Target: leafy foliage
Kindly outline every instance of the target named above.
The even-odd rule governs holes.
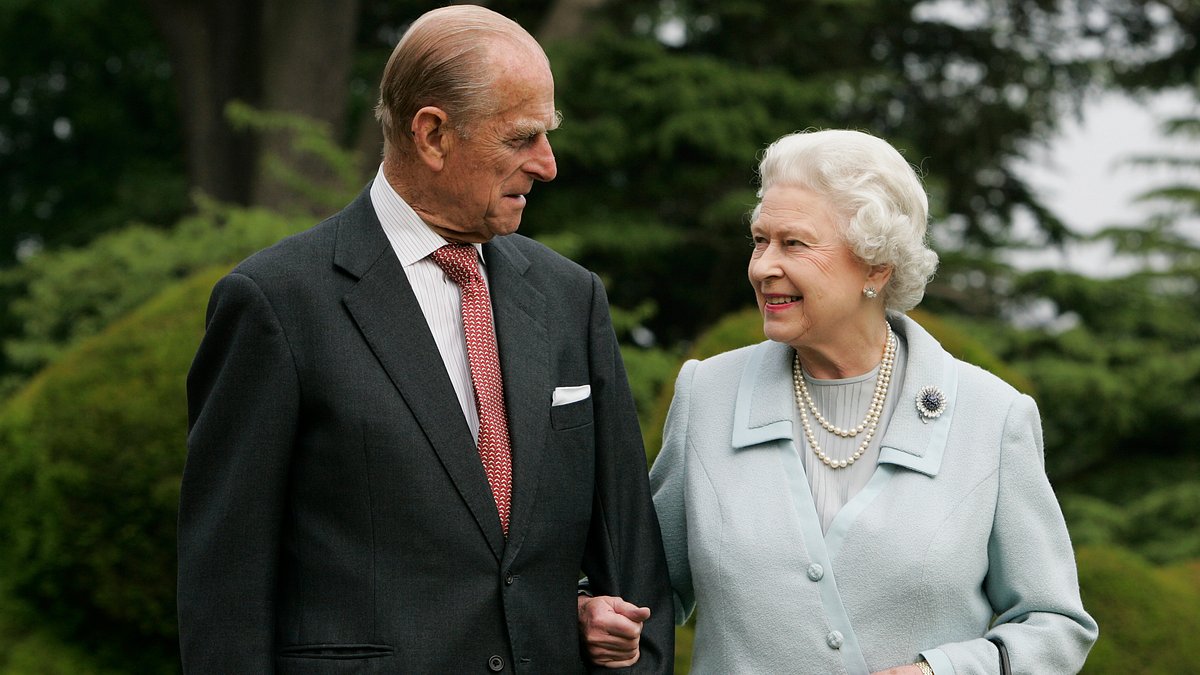
[[[0,270],[0,296],[12,295],[7,327],[0,323],[3,361],[8,362],[8,377],[0,367],[0,399],[30,374],[49,363],[78,340],[96,333],[171,283],[214,264],[231,263],[312,224],[313,217],[302,210],[296,215],[283,215],[269,210],[221,204],[198,194],[197,211],[169,229],[136,224],[104,234],[85,247],[48,250],[9,270]],[[311,156],[327,168],[333,179],[319,184],[291,171],[274,157],[264,158],[284,183],[306,199],[330,212],[344,205],[361,189],[352,154],[332,142],[329,128],[291,114],[260,112],[243,103],[230,104],[228,115],[237,127],[288,135],[297,154]]]
[[[1025,374],[1045,397],[1043,409],[1046,444],[1060,451],[1046,458],[1051,476],[1061,479],[1081,478],[1111,459],[1124,466],[1161,458],[1195,457],[1200,441],[1200,345],[1195,316],[1200,315],[1200,301],[1195,291],[1200,280],[1194,271],[1178,268],[1166,272],[1144,271],[1120,278],[1095,279],[1065,272],[1037,271],[1012,275],[1008,306],[1015,315],[1032,317],[1032,310],[1040,306],[1048,310],[1046,319],[1018,326],[1002,318],[958,318],[956,323],[993,348],[1002,360]]]
[[[916,0],[862,0],[813,3],[805,0],[775,2],[691,0],[667,4],[646,0],[611,5],[615,20],[635,29],[675,32],[679,52],[710,55],[738,68],[778,68],[800,82],[826,90],[818,116],[807,117],[802,110],[785,110],[795,127],[828,126],[860,128],[884,137],[909,150],[913,164],[928,163],[943,212],[961,215],[966,238],[989,245],[1003,243],[1012,208],[1023,205],[1037,207],[1037,200],[1005,162],[1018,151],[1018,140],[1038,139],[1053,127],[1057,116],[1070,105],[1092,73],[1082,60],[1063,53],[1059,58],[1044,58],[1054,45],[1072,34],[1067,10],[1039,2],[968,3],[960,12],[946,12]],[[1041,223],[1052,239],[1063,236],[1061,224],[1052,218]]]
[[[1084,604],[1100,625],[1100,638],[1093,649],[1083,672],[1092,675],[1139,673],[1150,675],[1171,675],[1200,671],[1200,654],[1192,646],[1200,630],[1200,562],[1195,561],[1167,568],[1155,568],[1135,554],[1117,547],[1082,547],[1076,552]]]
[[[39,621],[80,644],[93,646],[94,653],[137,672],[169,671],[175,664],[175,532],[179,485],[185,455],[186,407],[182,382],[203,331],[202,313],[209,289],[226,268],[221,267],[172,286],[136,312],[76,346],[36,378],[0,412],[0,445],[7,460],[0,464],[0,537],[11,543],[0,550],[0,578],[9,592],[38,610]]]
[[[214,264],[231,263],[296,231],[298,226],[282,216],[266,211],[225,206],[201,199],[199,213],[182,220],[175,228],[169,230],[137,225],[106,234],[87,247],[47,251],[0,275],[0,284],[23,291],[9,309],[16,322],[15,334],[4,343],[4,353],[19,375],[29,375],[49,363],[81,339],[92,336],[172,283]]]
[[[12,603],[0,601],[0,673],[7,675],[123,675],[121,670],[108,667],[100,662],[85,647],[67,642],[47,628],[38,626],[22,616],[29,611],[11,607]]]
[[[0,3],[0,42],[4,67],[0,79],[0,204],[0,269],[14,263],[19,243],[50,246],[78,245],[134,219],[170,224],[189,207],[172,85],[165,52],[140,4],[115,0],[66,0],[50,3],[22,0],[5,0]]]
[[[1047,446],[1060,450],[1047,458],[1048,469],[1063,487],[1124,502],[1162,485],[1164,476],[1184,476],[1178,470],[1200,466],[1200,307],[1200,241],[1186,229],[1196,216],[1190,205],[1197,182],[1194,171],[1180,183],[1190,188],[1149,192],[1163,208],[1146,223],[1110,227],[1095,235],[1095,240],[1111,242],[1117,255],[1137,264],[1135,271],[1120,277],[1098,279],[1061,271],[1042,270],[1020,273],[1010,270],[990,287],[1007,317],[965,319],[961,324],[995,349],[1001,358],[1026,374],[1047,397],[1045,434]],[[1175,119],[1170,127],[1186,142],[1198,126]],[[1169,157],[1185,159],[1187,145]],[[1042,320],[1029,320],[1040,313]]]
[[[969,307],[972,299],[947,282],[982,271],[994,248],[1018,242],[1008,231],[1017,212],[1031,214],[1040,229],[1036,244],[1060,243],[1073,237],[1013,170],[1011,161],[1045,138],[1103,71],[1106,57],[1128,56],[1176,25],[1162,20],[1149,32],[1138,4],[1129,0],[1104,0],[1086,20],[1075,5],[1011,0],[1000,3],[969,2],[959,13],[914,0],[736,2],[635,0],[603,4],[588,39],[548,45],[566,123],[553,137],[561,173],[551,188],[536,190],[523,228],[538,236],[571,237],[579,261],[611,278],[614,303],[628,307],[650,297],[661,310],[647,324],[665,344],[683,341],[744,304],[739,290],[746,258],[746,213],[754,203],[754,158],[767,143],[785,133],[811,127],[857,127],[888,139],[925,173],[942,246],[971,253],[965,260],[949,256],[930,296],[943,300],[935,309]],[[1091,41],[1091,57],[1062,47],[1082,34]]]
[[[552,242],[568,241],[576,258],[606,277],[614,304],[633,307],[650,297],[660,311],[648,323],[662,342],[672,344],[715,320],[741,301],[740,285],[734,286],[748,254],[744,216],[754,201],[752,180],[755,156],[765,141],[794,129],[798,120],[816,120],[820,101],[828,95],[822,84],[798,82],[779,71],[749,72],[702,55],[675,54],[651,39],[632,39],[604,31],[590,41],[552,46],[550,54],[560,91],[558,99],[566,121],[553,137],[560,172],[552,186],[535,188],[521,231]]]
[[[1076,546],[1119,546],[1136,552],[1151,563],[1162,565],[1200,559],[1200,533],[1195,525],[1200,519],[1200,482],[1186,480],[1156,489],[1120,507],[1098,498],[1079,494],[1067,494],[1061,502]]]
[[[340,209],[361,189],[364,182],[355,155],[335,142],[332,129],[327,125],[297,114],[282,112],[261,111],[241,101],[232,101],[226,107],[226,116],[235,130],[249,130],[262,134],[282,135],[291,151],[291,159],[305,158],[328,174],[328,181],[314,180],[314,176],[298,170],[278,156],[269,153],[260,159],[265,164],[267,174],[292,191],[299,201],[286,210],[299,216],[315,213],[330,213]]]

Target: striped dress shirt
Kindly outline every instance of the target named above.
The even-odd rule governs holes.
[[[430,257],[431,252],[449,243],[429,228],[405,201],[395,191],[386,179],[381,165],[372,185],[370,196],[381,225],[404,270],[431,331],[473,437],[478,441],[479,424],[461,317],[461,289]],[[480,273],[487,284],[488,278],[480,244],[476,244]]]

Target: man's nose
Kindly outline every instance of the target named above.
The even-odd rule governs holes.
[[[547,182],[553,180],[557,174],[556,161],[548,137],[543,135],[537,142],[533,157],[526,163],[525,170],[540,181]]]

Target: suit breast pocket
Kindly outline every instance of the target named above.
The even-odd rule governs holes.
[[[582,400],[566,404],[551,407],[551,419],[552,427],[556,430],[565,430],[590,425],[592,421],[593,410],[592,399],[589,397]]]

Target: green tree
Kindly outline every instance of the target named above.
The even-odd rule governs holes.
[[[560,171],[554,185],[535,191],[523,228],[539,237],[550,234],[576,237],[580,261],[608,275],[615,304],[631,307],[649,296],[659,311],[647,324],[665,345],[684,340],[743,303],[745,213],[753,203],[755,158],[767,142],[787,132],[810,127],[856,127],[890,139],[922,170],[931,193],[939,247],[949,251],[927,301],[934,310],[970,311],[973,303],[968,284],[990,283],[991,251],[1017,242],[1009,227],[1017,213],[1032,213],[1041,229],[1036,244],[1061,243],[1072,235],[1013,170],[1011,161],[1050,135],[1061,118],[1075,109],[1090,84],[1105,82],[1114,59],[1128,60],[1157,37],[1185,35],[1185,16],[1148,17],[1148,9],[1134,0],[1105,0],[1089,4],[1087,18],[1076,5],[1014,0],[1001,3],[967,2],[960,12],[943,11],[932,3],[875,0],[736,2],[634,0],[600,5],[586,39],[549,44],[566,122],[554,138]],[[1066,48],[1083,40],[1096,50]],[[1191,49],[1183,37],[1176,51]]]
[[[26,0],[4,0],[0,4],[0,193],[0,270],[14,263],[20,246],[29,253],[41,246],[79,245],[134,218],[170,224],[188,207],[187,186],[183,170],[182,143],[172,100],[170,72],[164,50],[137,4],[112,0],[71,0],[49,3]]]
[[[994,287],[1004,314],[970,323],[1009,362],[1026,373],[1053,404],[1044,410],[1047,446],[1062,449],[1047,465],[1063,487],[1125,501],[1200,470],[1200,321],[1200,242],[1188,230],[1195,222],[1200,191],[1200,147],[1194,143],[1200,124],[1193,120],[1172,120],[1166,129],[1180,140],[1179,150],[1166,157],[1137,157],[1138,164],[1166,164],[1180,170],[1170,184],[1147,192],[1140,199],[1161,206],[1143,223],[1110,225],[1092,237],[1095,242],[1108,242],[1120,260],[1134,263],[1134,271],[1121,277],[1099,279],[1045,269],[1022,273],[1010,271],[1003,284]],[[1046,315],[1040,324],[1019,328],[1007,319],[1040,313]]]
[[[258,159],[266,152],[284,156],[311,180],[323,179],[324,165],[303,155],[292,155],[289,138],[268,133],[245,134],[230,125],[225,117],[226,105],[238,99],[265,110],[299,114],[328,124],[335,138],[342,138],[349,106],[350,79],[359,9],[359,0],[328,2],[320,0],[143,0],[163,41],[172,71],[190,185],[221,201],[290,210],[304,204],[303,196],[275,180]]]
[[[8,363],[7,374],[0,368],[0,398],[79,340],[97,333],[173,282],[214,264],[232,263],[312,224],[312,216],[285,216],[267,209],[230,206],[199,196],[196,212],[169,229],[137,224],[103,234],[86,246],[47,250],[8,270],[0,269],[0,295],[12,294],[7,314],[10,323],[0,348],[0,361]],[[292,155],[302,154],[322,164],[329,180],[317,185],[278,157],[266,156],[264,167],[273,172],[279,183],[332,210],[347,202],[360,187],[352,155],[331,140],[327,127],[297,115],[259,112],[244,104],[230,104],[229,116],[234,127],[265,130],[288,138],[293,144]]]

